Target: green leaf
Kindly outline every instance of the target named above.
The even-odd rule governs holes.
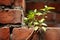
[[[32,13],[29,13],[27,17],[29,18],[27,19],[33,19],[35,17],[34,14],[35,16],[34,12],[30,12]]]
[[[28,20],[28,18],[26,17],[24,17],[24,20]]]
[[[45,9],[46,8],[49,6],[45,5]]]
[[[35,9],[34,11],[36,14],[37,10],[37,9]]]
[[[37,31],[39,27],[37,25],[36,27],[35,25],[34,30]]]
[[[43,14],[39,12],[35,14],[39,16]]]
[[[24,22],[26,23],[28,20],[28,18],[24,17]]]
[[[28,24],[28,18],[26,17],[24,17],[24,23],[27,24]]]
[[[38,22],[34,22],[34,25],[39,25],[39,23]]]
[[[45,8],[39,10],[46,11],[48,11],[56,8],[52,7],[49,7],[46,5],[45,4]]]
[[[39,10],[45,11],[45,9],[41,9]]]
[[[41,23],[42,23],[46,20],[43,18],[40,20],[38,21]]]
[[[46,27],[42,27],[42,28],[44,31],[45,33],[47,29]]]
[[[56,9],[53,7],[48,7],[49,11],[51,9]]]
[[[27,24],[31,27],[33,22],[32,21]]]
[[[43,23],[40,25],[47,26],[47,24],[45,23]]]

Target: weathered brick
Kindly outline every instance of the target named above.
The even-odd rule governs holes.
[[[33,34],[33,29],[23,28],[14,28],[13,31],[12,36],[12,40],[27,40],[27,37],[28,39],[31,34],[32,32]]]
[[[19,8],[19,6],[23,8],[24,11],[26,7],[25,8],[26,4],[25,6],[25,0],[16,0],[14,4],[14,6],[18,6]]]
[[[1,27],[3,28],[0,28],[0,40],[9,40],[10,38],[10,33],[9,28],[5,27]]]
[[[0,23],[4,24],[9,23],[21,23],[22,19],[21,14],[22,12],[19,10],[20,11],[16,10],[7,10],[9,11],[3,10],[5,11],[1,10],[3,11],[0,10]]]
[[[0,5],[11,5],[13,1],[14,0],[3,0],[5,1],[1,0],[0,1]]]

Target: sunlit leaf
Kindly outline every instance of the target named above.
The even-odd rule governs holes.
[[[36,14],[37,10],[37,9],[35,9],[34,11]]]
[[[24,17],[24,20],[28,20],[28,18],[26,17]]]
[[[35,14],[33,12],[29,14],[28,13],[28,17],[27,15],[28,19],[33,19]]]
[[[39,25],[39,23],[38,22],[34,22],[34,25]]]
[[[48,7],[49,11],[51,9],[56,9],[53,7]]]
[[[41,15],[43,14],[41,13],[36,13],[36,15],[40,16]]]
[[[40,25],[47,26],[47,24],[45,23],[43,23]]]
[[[37,31],[39,27],[37,25],[36,27],[35,25],[34,30]]]
[[[28,18],[24,17],[24,22],[26,23],[28,20]]]
[[[42,28],[46,33],[47,28],[46,27],[42,27]]]
[[[41,23],[45,21],[45,19],[43,18],[40,20],[38,21]]]
[[[45,9],[46,8],[49,6],[45,5]]]
[[[39,10],[46,11],[48,11],[56,8],[52,7],[49,7],[46,5],[45,4],[45,8]]]
[[[45,9],[41,9],[39,10],[45,11]]]

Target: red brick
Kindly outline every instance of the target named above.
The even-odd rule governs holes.
[[[45,3],[41,2],[29,2],[25,5],[27,5],[26,9],[28,10],[31,9],[40,9],[44,7]],[[56,3],[52,2],[54,3],[47,3],[48,7],[49,6],[55,7],[55,9],[51,11],[60,11],[60,3]]]
[[[59,27],[60,27],[60,23],[59,25],[58,23],[54,26]]]
[[[28,2],[26,5],[26,9],[28,10],[31,9],[29,10],[35,9],[39,9],[39,10],[44,7],[44,3],[42,2]]]
[[[3,13],[0,9],[0,23],[4,24],[9,23],[21,23],[22,19],[21,14],[23,12],[16,10],[7,10],[9,11],[4,10]]]
[[[9,40],[10,38],[10,33],[9,28],[6,28],[2,27],[1,29],[0,27],[0,40]]]
[[[48,22],[49,21],[53,21],[53,16],[54,18],[53,14],[49,13],[45,16],[47,16],[46,21]]]
[[[25,11],[25,5],[26,7],[25,2],[25,0],[16,0],[14,4],[14,6],[19,6],[23,8]]]
[[[1,0],[0,1],[0,5],[12,5],[10,4],[14,1],[12,0],[3,0],[5,1]]]
[[[57,28],[60,28],[60,27],[48,27],[46,33],[45,31],[45,35],[43,36],[45,36],[45,40],[60,40],[60,29]],[[51,28],[52,28],[52,29],[51,30]],[[55,29],[54,30],[54,28],[55,28]]]
[[[55,24],[53,23],[51,23],[46,25],[49,27],[55,27]]]
[[[54,20],[58,23],[60,23],[60,14],[56,14],[56,19]]]
[[[12,36],[12,40],[25,40],[30,37],[28,36],[31,35],[32,32],[33,34],[33,29],[23,28],[14,28],[13,31]]]

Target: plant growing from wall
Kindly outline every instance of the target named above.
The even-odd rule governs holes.
[[[56,9],[53,7],[49,7],[45,5],[45,8],[38,10],[37,9],[29,11],[29,12],[25,18],[24,16],[24,20],[25,26],[26,24],[29,28],[30,27],[34,28],[35,31],[42,29],[45,31],[46,31],[47,24],[46,26],[45,21],[46,15],[49,11],[50,12],[51,9]]]

